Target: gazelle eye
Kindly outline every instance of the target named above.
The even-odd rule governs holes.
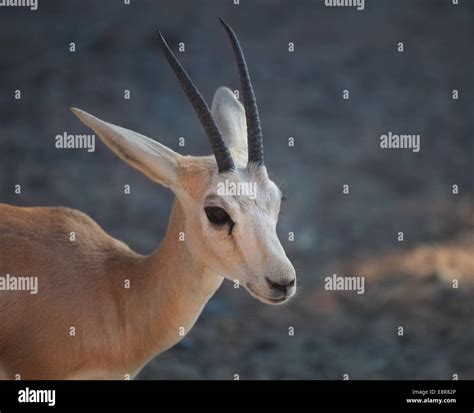
[[[206,215],[210,222],[216,225],[220,226],[229,225],[229,234],[231,233],[234,223],[228,214],[223,208],[212,206],[208,207],[205,207],[205,211]]]
[[[232,221],[230,217],[225,210],[219,207],[205,207],[205,212],[210,222],[211,222],[217,225],[224,225]]]

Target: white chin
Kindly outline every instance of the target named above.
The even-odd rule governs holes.
[[[261,302],[272,305],[277,305],[285,303],[291,297],[287,296],[288,297],[274,298],[265,296],[254,291],[252,287],[251,286],[247,284],[246,287],[247,291],[254,297],[261,301]]]

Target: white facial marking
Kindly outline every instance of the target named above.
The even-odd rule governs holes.
[[[281,191],[268,177],[265,170],[253,169],[240,169],[236,171],[220,175],[216,172],[213,176],[203,195],[189,206],[190,215],[194,210],[194,217],[188,221],[193,224],[193,231],[190,230],[190,247],[194,252],[195,256],[213,271],[232,281],[238,280],[253,296],[266,303],[277,304],[287,301],[296,292],[296,280],[295,271],[284,250],[277,236],[276,229],[281,199]]]

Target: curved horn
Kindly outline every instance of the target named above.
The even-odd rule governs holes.
[[[248,163],[252,162],[258,165],[264,165],[263,140],[258,109],[248,69],[244,55],[238,39],[231,27],[223,20],[219,19],[224,27],[232,45],[237,62],[240,78],[247,123],[248,147]]]
[[[159,30],[158,32],[162,49],[167,60],[173,70],[181,85],[193,106],[209,138],[218,167],[219,173],[225,172],[230,170],[235,169],[234,163],[230,152],[226,145],[220,132],[211,114],[209,107],[187,73],[169,47],[166,41]]]

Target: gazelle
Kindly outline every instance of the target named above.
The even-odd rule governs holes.
[[[96,132],[105,144],[122,159],[156,182],[173,190],[175,198],[166,235],[160,246],[149,256],[139,255],[122,242],[111,237],[86,214],[66,208],[23,208],[0,204],[0,277],[38,277],[38,293],[33,295],[23,291],[0,291],[0,377],[6,379],[122,379],[135,376],[150,359],[174,345],[190,330],[207,302],[220,286],[224,278],[237,282],[252,295],[265,303],[278,304],[287,301],[296,291],[295,271],[277,236],[276,229],[282,193],[269,178],[264,164],[262,136],[256,102],[244,56],[238,40],[232,29],[222,21],[235,53],[240,76],[244,107],[229,89],[220,87],[216,92],[210,109],[160,33],[159,37],[164,54],[199,117],[211,144],[213,156],[202,157],[184,156],[143,135],[103,121],[79,109],[71,109],[79,119]],[[222,183],[254,183],[258,189],[256,196],[219,193],[218,186]]]

